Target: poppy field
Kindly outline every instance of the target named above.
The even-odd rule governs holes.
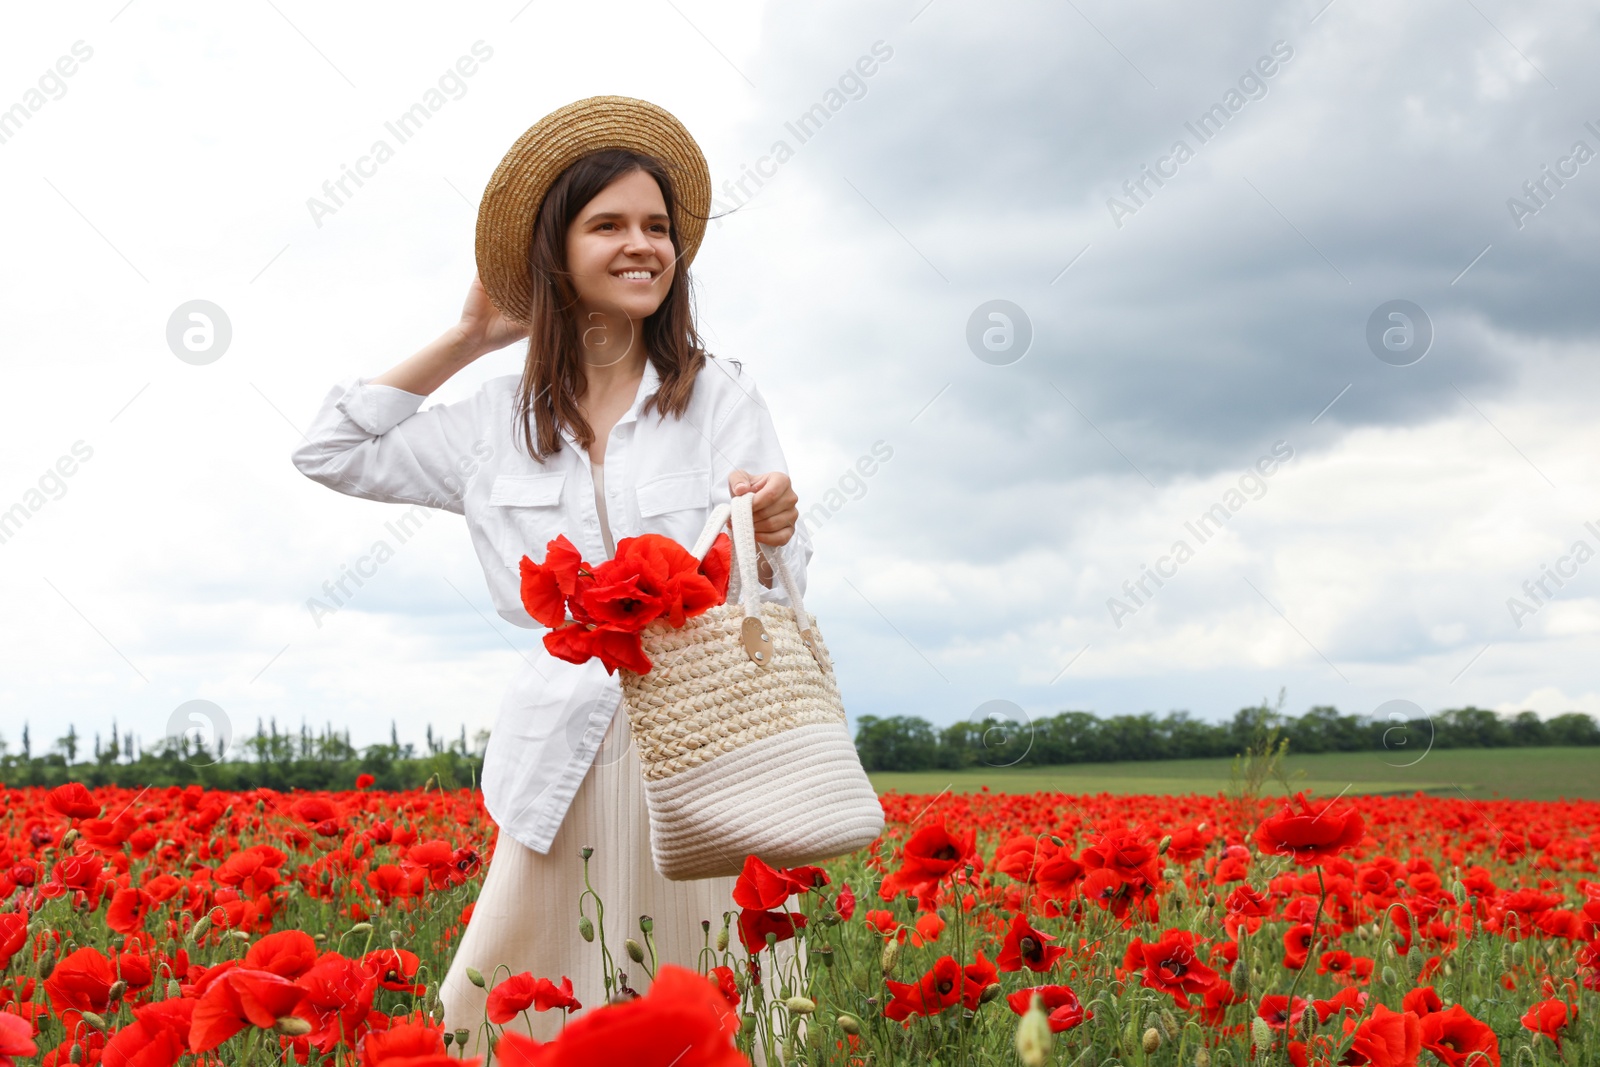
[[[701,1067],[759,1063],[1148,1065],[1340,1064],[1506,1066],[1600,1063],[1600,866],[1600,802],[1483,800],[1418,795],[1343,797],[884,794],[888,828],[871,849],[818,866],[776,870],[749,858],[726,912],[703,923],[699,959],[657,961],[649,917],[604,915],[592,897],[568,922],[606,961],[606,989],[574,989],[565,975],[469,974],[489,992],[478,1033],[442,1029],[438,991],[487,866],[494,827],[471,791],[299,793],[68,786],[8,791],[0,829],[0,1064],[431,1066],[487,1062],[463,1047],[479,1036],[505,1066],[623,1063]],[[560,1037],[544,1043],[526,1035],[535,1012],[562,1014]],[[793,938],[802,951],[780,956],[774,946]]]

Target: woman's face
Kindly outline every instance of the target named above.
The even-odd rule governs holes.
[[[625,315],[631,320],[643,320],[655,312],[669,291],[675,267],[675,254],[670,235],[670,221],[660,188],[650,175],[638,169],[616,179],[582,207],[568,229],[566,250],[568,267],[579,298],[581,315],[596,311]]]

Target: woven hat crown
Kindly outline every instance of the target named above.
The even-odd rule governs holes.
[[[606,148],[626,148],[659,159],[668,170],[674,194],[672,223],[680,245],[679,268],[688,268],[703,238],[711,199],[710,173],[701,150],[682,123],[673,114],[648,101],[622,96],[595,96],[573,102],[541,118],[514,143],[491,176],[480,203],[476,231],[476,258],[480,279],[493,304],[511,320],[527,326],[534,285],[527,258],[538,211],[554,182],[574,161]]]

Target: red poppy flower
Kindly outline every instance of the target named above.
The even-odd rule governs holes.
[[[1180,1007],[1189,1007],[1189,993],[1201,993],[1219,980],[1216,972],[1201,963],[1195,948],[1196,936],[1188,930],[1168,930],[1163,932],[1160,941],[1149,945],[1138,938],[1133,939],[1125,953],[1124,968],[1142,970],[1142,985],[1169,994]]]
[[[734,902],[743,908],[769,910],[782,907],[791,895],[808,891],[818,884],[827,884],[827,875],[820,868],[807,866],[781,870],[773,868],[755,856],[746,856],[743,869],[735,884],[732,895]]]
[[[472,1067],[479,1067],[482,1058],[458,1059],[447,1057],[442,1027],[418,1022],[403,1022],[381,1031],[370,1031],[360,1040],[361,1067]]]
[[[1038,993],[1041,998],[1051,1032],[1056,1033],[1072,1029],[1087,1019],[1093,1018],[1093,1013],[1084,1009],[1074,991],[1066,985],[1043,985],[1019,990],[1008,995],[1006,1001],[1016,1015],[1023,1015],[1030,1009],[1033,994]]]
[[[270,1029],[280,1018],[304,1014],[307,990],[269,971],[232,969],[211,985],[196,1003],[190,1033],[190,1049],[197,1053],[209,1051],[226,1041],[248,1025]]]
[[[1137,832],[1118,831],[1102,835],[1096,842],[1081,853],[1081,862],[1087,870],[1107,869],[1126,882],[1135,885],[1156,885],[1160,882],[1158,844],[1141,827]]]
[[[76,1024],[81,1011],[104,1012],[109,1001],[110,986],[118,980],[114,963],[94,947],[85,946],[77,949],[59,961],[44,982],[44,988],[57,1014],[69,1029]]]
[[[287,979],[296,979],[310,971],[320,955],[319,949],[311,936],[303,931],[290,929],[269,934],[250,946],[242,962],[243,968],[269,971]]]
[[[1262,996],[1258,1008],[1257,1015],[1275,1030],[1283,1030],[1287,1024],[1292,1032],[1298,1032],[1304,1011],[1309,1006],[1309,1002],[1303,998],[1295,997],[1292,1013],[1289,1009],[1288,996],[1280,994]]]
[[[1380,1003],[1375,1006],[1373,1014],[1358,1025],[1352,1018],[1345,1021],[1346,1034],[1355,1031],[1350,1050],[1351,1062],[1368,1064],[1372,1067],[1414,1067],[1421,1050],[1421,1021],[1409,1012],[1394,1012]]]
[[[731,1008],[737,1010],[740,1002],[740,995],[734,973],[728,966],[719,965],[711,968],[708,977],[713,979]]]
[[[1498,1038],[1493,1029],[1456,1004],[1441,1012],[1433,1012],[1421,1019],[1421,1046],[1434,1053],[1445,1067],[1465,1067],[1469,1062],[1475,1064],[1487,1062],[1499,1067],[1501,1063]]]
[[[1215,839],[1215,833],[1203,822],[1182,827],[1172,832],[1168,848],[1165,854],[1167,859],[1177,863],[1188,863],[1202,856]]]
[[[1348,1011],[1354,1016],[1359,1016],[1364,1012],[1369,999],[1367,994],[1352,986],[1325,1000],[1319,999],[1312,1002],[1319,1022],[1326,1023],[1329,1019],[1343,1011]]]
[[[1058,959],[1069,951],[1063,946],[1050,946],[1045,943],[1054,939],[1053,935],[1043,933],[1032,927],[1024,915],[1019,913],[1014,916],[997,961],[1000,970],[1010,972],[1025,968],[1037,972],[1048,972]]]
[[[33,1039],[33,1025],[13,1012],[0,1012],[0,1067],[11,1067],[13,1057],[31,1057],[37,1054],[37,1046]],[[103,1058],[102,1062],[108,1065],[113,1064],[112,1060]]]
[[[738,918],[739,936],[748,953],[755,954],[766,948],[766,936],[769,932],[775,934],[778,942],[793,939],[797,928],[804,928],[808,919],[800,912],[764,911],[742,909]]]
[[[999,978],[995,965],[985,958],[980,948],[976,953],[974,962],[963,967],[963,993],[962,998],[964,1006],[970,1010],[977,1011],[982,993],[989,985],[998,982]]]
[[[1577,1013],[1561,1000],[1552,998],[1533,1004],[1520,1020],[1524,1028],[1536,1034],[1551,1038],[1559,1051],[1561,1046],[1561,1031],[1573,1021]]]
[[[915,984],[902,983],[886,979],[886,986],[894,996],[884,1009],[885,1016],[896,1021],[906,1020],[910,1015],[933,1015],[961,1001],[963,997],[963,975],[961,967],[953,957],[946,955],[940,957],[925,975]]]
[[[97,818],[102,810],[102,805],[94,799],[87,788],[80,782],[72,781],[51,789],[46,796],[46,804],[51,810],[69,818]]]
[[[1255,840],[1263,852],[1292,857],[1297,864],[1304,866],[1319,866],[1334,856],[1357,845],[1365,834],[1365,819],[1353,808],[1335,811],[1333,802],[1315,810],[1301,791],[1293,799],[1300,809],[1286,803],[1280,812],[1263,822],[1255,834]]]
[[[0,913],[0,971],[4,971],[9,965],[12,957],[27,943],[29,916],[22,911]]]
[[[586,1067],[603,1062],[682,1067],[748,1067],[749,1061],[735,1048],[732,1038],[738,1029],[738,1018],[715,983],[689,969],[663,963],[646,995],[623,1003],[601,1006],[568,1023],[558,1039],[544,1044],[508,1030],[495,1046],[495,1058],[500,1067]]]
[[[566,601],[576,595],[580,568],[587,573],[588,568],[581,560],[581,554],[563,534],[548,542],[544,563],[537,564],[524,554],[519,563],[521,601],[528,614],[543,625],[553,629],[561,627],[567,617]]]
[[[842,921],[848,922],[853,916],[855,912],[857,901],[855,894],[848,884],[843,884],[834,902],[835,912]]]
[[[1415,1013],[1419,1018],[1443,1010],[1443,1002],[1433,986],[1419,986],[1407,992],[1402,999],[1403,1010]]]
[[[374,785],[376,780],[374,776],[368,773],[362,773],[357,775],[355,782],[355,788],[358,790],[364,790],[369,788]]]
[[[487,1005],[488,1017],[491,1022],[502,1025],[530,1007],[539,1012],[560,1008],[564,1010],[575,1011],[581,1008],[581,1004],[573,995],[573,988],[570,978],[563,977],[559,986],[547,978],[534,978],[529,971],[500,981],[489,994]]]
[[[1072,896],[1078,884],[1085,877],[1085,868],[1063,849],[1043,861],[1036,870],[1036,887],[1039,894],[1047,899],[1066,900]]]
[[[945,821],[941,818],[940,822],[923,827],[909,838],[902,849],[900,869],[885,878],[879,893],[883,900],[893,900],[903,891],[909,891],[921,898],[931,899],[933,886],[940,880],[968,862],[981,869],[975,853],[976,828],[969,829],[958,835],[951,834]]]

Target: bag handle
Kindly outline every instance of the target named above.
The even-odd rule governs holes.
[[[764,556],[778,575],[787,593],[798,631],[820,666],[827,670],[831,669],[815,640],[797,583],[784,557],[755,540],[753,525],[753,492],[732,498],[731,504],[720,504],[714,509],[690,553],[702,562],[724,524],[732,519],[732,572],[728,591],[730,600],[737,594],[744,616],[743,632],[747,651],[756,662],[765,664],[771,658],[764,653],[771,647],[769,638],[760,622],[760,588],[757,556]]]

